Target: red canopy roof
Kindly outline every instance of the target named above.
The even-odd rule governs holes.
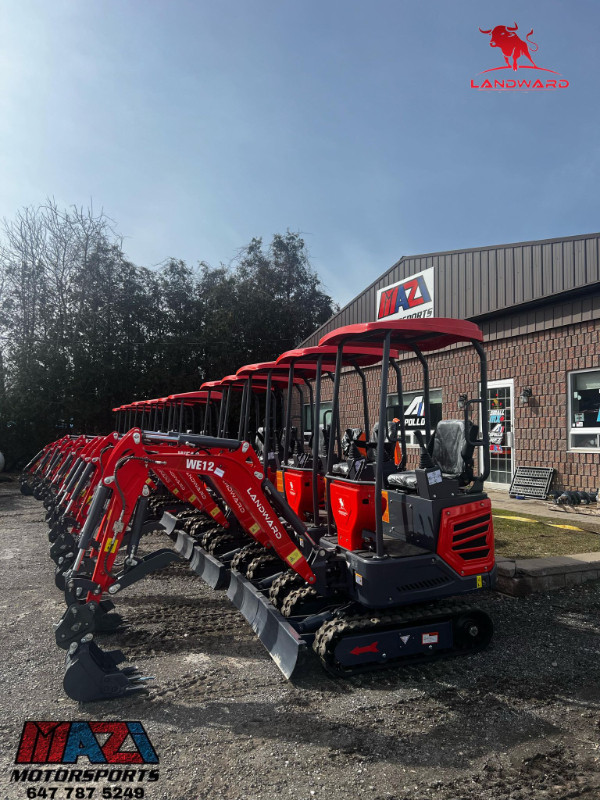
[[[480,328],[472,322],[448,318],[428,318],[422,319],[396,320],[362,323],[342,327],[329,332],[320,340],[319,345],[336,345],[347,339],[355,343],[360,342],[364,344],[381,347],[386,334],[391,330],[391,346],[399,350],[411,351],[413,343],[424,351],[438,350],[456,343],[476,341],[483,342],[483,334]]]
[[[170,395],[167,399],[170,401],[175,401],[180,402],[183,400],[185,404],[206,403],[208,400],[208,391],[202,390],[187,392]],[[210,400],[214,401],[222,399],[222,393],[211,390],[210,395]]]
[[[245,375],[229,375],[222,379],[221,384],[223,387],[228,386],[235,390],[242,390],[247,381],[250,376],[252,377],[252,390],[260,392],[266,391],[267,379],[267,375],[250,372]],[[288,382],[288,369],[280,374],[272,374],[271,383],[273,387],[278,387],[287,386]],[[302,380],[298,378],[294,378],[294,384],[301,384]]]
[[[273,379],[284,377],[287,380],[289,370],[285,367],[278,365],[276,361],[271,361],[245,365],[236,371],[236,376],[246,378],[252,375],[253,381],[258,378],[262,378],[266,379],[268,371],[271,371]]]
[[[331,371],[335,369],[337,354],[337,346],[318,346],[291,350],[286,352],[277,358],[277,363],[281,366],[289,366],[293,360],[295,364],[295,374],[315,375],[317,368],[317,358],[322,355],[322,371]],[[370,366],[381,361],[381,348],[376,346],[370,347],[353,346],[350,342],[343,350],[343,366],[352,366],[356,365],[362,367]],[[391,356],[397,356],[398,352],[392,352]]]
[[[208,381],[203,383],[200,388],[201,390],[205,390],[212,389],[219,386],[221,382],[218,380],[214,380],[216,381]]]

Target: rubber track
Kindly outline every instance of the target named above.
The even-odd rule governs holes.
[[[280,609],[287,596],[293,589],[301,587],[304,583],[303,579],[296,573],[292,571],[288,571],[276,579],[271,586],[269,592],[269,600],[276,608]]]
[[[338,644],[345,636],[371,632],[392,630],[397,627],[410,627],[433,621],[444,621],[471,611],[485,612],[469,604],[456,602],[435,605],[415,615],[415,606],[405,611],[375,616],[361,615],[336,619],[325,623],[317,632],[313,647],[325,669],[335,676],[347,677],[365,672],[424,662],[432,662],[440,659],[479,651],[487,647],[487,642],[478,646],[435,653],[430,656],[420,653],[394,659],[381,663],[362,664],[356,668],[342,667],[335,661],[335,650]]]
[[[284,600],[281,606],[281,612],[283,616],[287,617],[304,614],[302,607],[307,601],[314,600],[318,597],[317,591],[311,586],[305,585],[290,592]]]
[[[247,569],[253,559],[262,554],[266,553],[266,549],[261,544],[253,543],[246,546],[235,555],[231,563],[231,568],[245,575]]]

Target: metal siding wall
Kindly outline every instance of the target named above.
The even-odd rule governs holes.
[[[599,261],[598,252],[598,237],[586,240],[586,256],[587,274],[585,283],[587,284],[600,281]]]
[[[566,304],[555,303],[554,295],[600,283],[599,234],[539,242],[528,242],[488,248],[406,257],[395,264],[372,285],[304,342],[306,346],[316,344],[323,335],[334,328],[375,319],[377,290],[431,267],[436,271],[434,314],[438,316],[473,319],[493,313],[505,312],[519,329],[535,329],[551,327],[556,324],[567,324],[571,313],[574,320],[598,317],[597,299],[593,299],[575,306],[570,298]],[[528,309],[518,323],[509,310],[514,306],[546,299],[550,310]],[[508,336],[509,330],[495,323],[490,327],[490,335],[498,336],[502,328]]]
[[[466,253],[459,253],[457,260],[458,281],[457,282],[457,301],[456,305],[458,318],[464,318],[466,311],[466,295],[467,291],[466,280]],[[472,302],[469,303],[472,309]]]
[[[496,252],[496,289],[497,291],[496,308],[503,308],[507,306],[506,297],[506,279],[505,256],[505,252],[504,248],[499,248]]]
[[[556,294],[564,291],[564,276],[561,269],[562,263],[562,244],[555,244],[550,245],[551,251],[552,267],[551,265],[552,275],[552,290],[554,294]]]
[[[515,275],[515,271],[514,248],[510,247],[504,249],[505,261],[506,279],[505,286],[506,298],[507,304],[513,305],[516,303],[515,296],[515,289],[517,281]]]
[[[579,240],[574,243],[575,247],[575,284],[579,286],[581,285],[585,285],[586,281],[586,249],[584,240]]]
[[[564,286],[569,287],[576,286],[574,260],[574,242],[570,241],[564,241],[562,248],[562,268],[564,279]]]
[[[542,296],[543,292],[542,288],[543,284],[542,261],[542,245],[534,245],[532,249],[533,251],[533,298]]]
[[[447,297],[446,276],[446,272],[443,263],[443,259],[437,258],[436,257],[434,266],[435,270],[436,281],[434,297],[434,312],[436,316],[442,317],[447,316],[446,310],[445,299]]]
[[[522,274],[523,300],[525,303],[533,298],[533,247],[527,246],[520,248],[522,256]]]
[[[542,244],[542,294],[555,294],[555,283],[553,274],[552,253],[552,244]]]

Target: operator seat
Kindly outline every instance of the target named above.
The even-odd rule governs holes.
[[[341,441],[342,455],[344,459],[346,459],[332,465],[332,473],[343,476],[347,475],[354,460],[365,457],[359,451],[357,443],[362,432],[361,428],[348,428],[345,431]]]
[[[332,472],[342,476],[350,476],[352,467],[357,460],[364,459],[369,464],[375,463],[377,456],[377,441],[379,426],[378,422],[374,425],[371,435],[371,441],[365,442],[363,437],[361,438],[362,430],[358,428],[346,429],[342,441],[342,454],[346,460],[333,465]],[[384,443],[384,463],[393,462],[395,445],[397,441],[398,429],[397,422],[387,422]]]
[[[430,454],[433,460],[441,469],[443,476],[458,480],[460,486],[467,486],[473,479],[473,455],[475,446],[469,442],[477,438],[478,428],[473,422],[469,421],[468,436],[465,435],[465,420],[442,420],[437,423],[430,447]],[[390,473],[387,477],[387,485],[392,488],[399,488],[414,491],[417,487],[416,473],[412,471]]]
[[[285,444],[285,430],[281,432],[279,439],[279,446],[282,462],[286,465],[292,466],[296,464],[296,459],[302,452],[298,438],[298,430],[296,426],[291,426],[289,435],[288,452],[284,454]]]

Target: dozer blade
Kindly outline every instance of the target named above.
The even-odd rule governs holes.
[[[179,521],[176,516],[168,512],[164,512],[158,524],[163,527],[170,537]]]
[[[191,536],[181,531],[175,531],[176,536],[174,540],[175,542],[175,549],[177,553],[187,560],[191,559],[196,541]]]
[[[92,641],[73,646],[66,657],[66,667],[63,683],[64,690],[69,697],[80,702],[87,702],[112,699],[145,691],[144,685],[138,682],[143,679],[135,676],[136,670],[132,666],[121,671],[117,665],[125,661],[125,657],[121,651],[103,651]]]
[[[230,574],[230,583],[227,595],[234,605],[239,609],[286,678],[290,678],[299,662],[304,661],[307,651],[307,643],[295,629],[251,582],[233,569]]]
[[[225,565],[213,556],[209,554],[202,548],[196,545],[193,550],[190,560],[190,569],[204,580],[211,588],[216,589],[224,588],[227,582],[227,577],[228,571]]]

